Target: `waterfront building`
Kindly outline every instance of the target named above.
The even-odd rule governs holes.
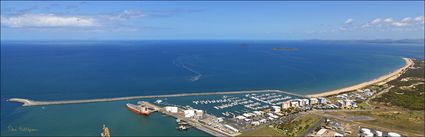
[[[356,102],[353,101],[352,103],[352,107],[355,108],[357,108],[358,107]]]
[[[318,98],[318,100],[320,104],[324,104],[327,103],[327,99],[322,97]]]
[[[203,116],[204,112],[203,110],[195,110],[195,112],[196,116],[201,117]]]
[[[272,108],[273,112],[277,113],[281,111],[281,107],[277,106],[272,106]]]
[[[303,105],[310,105],[309,99],[302,99],[301,101]]]
[[[345,105],[344,101],[342,100],[337,100],[337,105],[340,107],[344,107]]]
[[[305,106],[305,105],[302,99],[296,99],[294,100],[298,102],[298,106],[300,107]]]
[[[218,120],[217,121],[215,121],[219,123],[224,121],[225,120],[221,117],[216,119]]]
[[[237,119],[242,120],[247,118],[243,116],[236,116]]]
[[[178,112],[178,108],[176,107],[170,106],[166,106],[165,109],[167,112],[176,113]]]
[[[291,105],[290,101],[286,101],[282,103],[282,109],[287,109],[291,107]]]
[[[299,107],[299,102],[295,100],[293,101],[291,101],[291,107]]]
[[[353,107],[352,106],[352,100],[347,100],[349,99],[345,100],[344,101],[344,107],[349,108]]]
[[[239,132],[239,130],[227,124],[224,124],[224,126],[234,132]]]
[[[388,137],[401,137],[401,135],[397,133],[392,132],[388,132]]]
[[[247,118],[253,117],[255,115],[252,113],[244,113],[243,116]]]
[[[193,110],[184,110],[184,113],[185,117],[191,117],[195,116],[195,111]]]
[[[372,96],[373,94],[373,92],[369,89],[364,89],[363,92],[364,95],[368,96]]]
[[[279,118],[279,117],[271,113],[267,113],[271,118],[275,119]]]
[[[258,116],[259,115],[261,115],[265,113],[261,111],[254,111],[253,113]]]
[[[313,105],[318,103],[318,99],[316,98],[310,98],[310,104]]]

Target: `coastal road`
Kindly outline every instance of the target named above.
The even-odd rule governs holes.
[[[380,92],[379,92],[366,100],[365,103],[369,106],[371,105],[369,103],[371,99],[373,99],[378,96],[383,94],[384,93],[391,91],[389,90],[395,87],[392,85],[391,86],[385,89]]]
[[[321,126],[322,123],[325,122],[325,118],[324,117],[320,117],[322,118],[313,125],[309,126],[309,128],[300,136],[302,137],[306,137],[315,129]]]

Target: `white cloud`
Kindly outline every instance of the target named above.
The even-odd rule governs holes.
[[[362,25],[359,27],[364,28],[371,27],[372,25],[368,23],[366,23]]]
[[[382,20],[383,19],[377,18],[373,20],[369,23],[373,25],[379,24]]]
[[[414,21],[423,21],[425,17],[423,16],[419,16],[415,18]]]
[[[424,16],[419,16],[414,18],[410,17],[405,17],[399,20],[394,19],[392,18],[388,18],[384,19],[378,18],[372,20],[362,25],[361,28],[380,27],[386,27],[387,29],[391,29],[391,27],[415,27],[419,28],[422,27],[417,24],[424,24]]]
[[[60,16],[52,14],[25,14],[23,15],[13,16],[7,17],[1,16],[1,25],[3,26],[14,27],[18,28],[19,27],[81,27],[100,26],[94,18],[87,17],[71,16]]]
[[[423,16],[419,16],[417,17],[413,20],[420,24],[424,25],[425,23],[425,17]]]
[[[408,24],[410,23],[402,22],[393,22],[392,25],[398,27],[402,27],[410,25]]]
[[[142,10],[125,10],[115,15],[113,15],[109,16],[109,19],[114,20],[126,20],[136,18],[141,18],[147,16]]]
[[[386,20],[385,18],[383,22],[387,23],[391,23],[395,20],[392,18],[386,18]]]
[[[350,24],[354,21],[352,20],[354,19],[350,18],[346,20],[345,23],[346,24]]]
[[[401,22],[408,22],[412,21],[412,18],[410,17],[406,17],[402,19]]]

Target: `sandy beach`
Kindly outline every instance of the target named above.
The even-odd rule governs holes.
[[[376,84],[380,85],[395,79],[397,78],[403,73],[410,67],[413,66],[414,62],[409,58],[403,58],[404,62],[405,60],[405,65],[402,67],[392,72],[385,75],[379,77],[375,79],[365,82],[351,86],[335,90],[328,91],[320,93],[308,95],[306,96],[310,97],[321,97],[339,94],[342,93],[357,90],[366,87],[370,85]]]

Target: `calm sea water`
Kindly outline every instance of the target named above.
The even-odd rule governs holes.
[[[303,41],[77,41],[41,41],[33,42],[11,41],[1,41],[1,135],[56,135],[60,134],[79,135],[98,135],[102,123],[107,123],[115,135],[207,135],[193,128],[187,132],[179,132],[174,130],[175,126],[174,122],[171,118],[155,114],[148,118],[132,117],[122,106],[127,102],[119,102],[84,104],[38,107],[19,107],[20,104],[5,102],[7,98],[16,97],[27,98],[37,100],[54,100],[100,98],[139,95],[165,94],[187,92],[197,92],[264,89],[279,89],[304,94],[315,93],[339,88],[355,84],[378,77],[404,65],[400,57],[424,58],[424,44],[385,44]],[[39,129],[32,133],[10,131],[10,129],[18,126]],[[297,50],[280,51],[271,50],[276,47],[292,48]],[[167,127],[160,123],[173,123]],[[169,128],[166,133],[162,130]]]

